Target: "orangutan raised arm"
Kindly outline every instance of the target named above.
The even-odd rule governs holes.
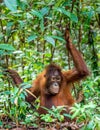
[[[72,57],[74,64],[75,68],[66,72],[63,73],[66,75],[66,78],[68,82],[72,82],[83,79],[85,77],[89,75],[89,71],[85,62],[81,54],[75,47],[72,43],[69,32],[68,28],[66,28],[65,37],[67,44],[66,42],[66,47],[70,53]]]

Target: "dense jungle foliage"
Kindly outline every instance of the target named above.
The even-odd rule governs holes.
[[[98,0],[4,0],[0,0],[0,126],[1,130],[6,129],[12,129],[16,127],[20,129],[17,130],[29,130],[27,129],[36,130],[67,130],[68,122],[64,123],[64,117],[68,116],[72,119],[76,117],[75,123],[81,124],[80,130],[100,130],[100,1]],[[90,76],[83,81],[79,83],[74,84],[72,92],[73,95],[76,99],[81,91],[82,101],[74,105],[72,109],[73,113],[72,115],[64,114],[65,115],[60,114],[63,108],[52,108],[52,110],[48,110],[48,114],[44,115],[39,115],[36,110],[39,106],[39,99],[37,99],[34,105],[35,107],[34,109],[25,101],[26,89],[30,87],[37,74],[43,70],[45,66],[52,62],[53,62],[61,66],[64,70],[68,70],[69,68],[73,68],[73,62],[65,46],[66,42],[64,36],[66,25],[69,25],[72,39],[73,43],[82,54],[90,71]],[[15,70],[18,72],[24,81],[23,87],[21,88],[13,84],[12,80],[6,72],[8,68]],[[70,123],[72,130],[76,129],[75,124]]]

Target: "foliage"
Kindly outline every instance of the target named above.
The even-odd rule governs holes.
[[[86,122],[83,128],[81,129],[84,130],[92,130],[96,129],[99,130],[100,128],[99,122],[100,120],[100,106],[99,108],[100,104],[99,102],[100,94],[100,87],[98,87],[100,82],[100,80],[99,82],[100,76],[98,76],[94,79],[90,78],[86,80],[83,84],[84,88],[83,86],[84,95],[85,100],[80,104],[75,104],[74,108],[73,106],[72,108],[72,112],[73,114],[71,118],[73,119],[73,118],[77,117],[77,122]]]
[[[20,88],[16,88],[13,84],[10,78],[5,75],[5,70],[8,68],[12,68],[18,71],[23,79],[27,84],[31,84],[32,81],[41,70],[43,70],[44,66],[52,62],[58,63],[60,65],[65,69],[73,67],[70,56],[69,55],[65,48],[64,32],[66,25],[69,25],[71,34],[72,36],[73,42],[77,47],[83,54],[88,66],[91,71],[91,76],[78,86],[82,86],[81,88],[76,86],[76,95],[81,89],[84,94],[84,99],[82,103],[75,105],[72,110],[74,112],[72,116],[68,115],[63,115],[72,118],[77,117],[77,122],[85,122],[83,129],[89,130],[100,129],[99,120],[100,122],[100,111],[99,107],[100,105],[99,101],[100,95],[100,60],[100,43],[99,45],[100,37],[100,4],[99,0],[80,0],[82,1],[75,0],[71,0],[65,1],[61,0],[57,1],[51,0],[41,0],[43,1],[35,0],[13,0],[12,2],[9,0],[5,0],[0,2],[0,63],[0,127],[4,127],[2,117],[4,113],[18,125],[20,121],[23,125],[29,125],[33,124],[36,128],[38,123],[34,122],[38,120],[39,116],[36,110],[31,111],[29,104],[25,102],[25,97],[26,95],[25,88],[29,87],[29,85],[22,89]],[[63,120],[63,116],[59,114],[61,109],[56,108],[49,110],[49,114],[40,116],[41,119],[47,122],[59,121],[62,122]],[[37,109],[39,105],[35,105],[35,109]],[[30,108],[31,114],[28,113]]]
[[[46,122],[55,122],[57,120],[62,122],[63,120],[64,122],[64,117],[61,113],[64,109],[64,107],[62,106],[58,106],[57,108],[53,106],[51,109],[43,108],[46,110],[47,110],[48,113],[46,114],[41,114],[41,119],[45,121]]]
[[[25,94],[22,89],[20,89],[16,87],[15,87],[10,91],[5,91],[4,90],[3,95],[5,95],[6,99],[5,97],[4,102],[7,104],[5,105],[9,107],[8,108],[4,107],[2,111],[4,114],[9,116],[10,118],[11,119],[17,123],[17,125],[21,118],[25,119],[27,107],[28,107],[28,103],[26,102],[25,101]],[[7,94],[9,97],[10,98],[7,98]]]

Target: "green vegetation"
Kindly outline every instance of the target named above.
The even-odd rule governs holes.
[[[51,127],[55,127],[59,129],[64,120],[65,117],[68,117],[72,119],[77,116],[76,122],[85,124],[79,129],[84,130],[100,130],[100,4],[99,0],[64,0],[14,0],[0,0],[0,129],[6,128],[10,129],[10,128],[22,126],[37,128],[45,129]],[[72,39],[73,39],[73,43],[80,51],[82,53],[91,73],[91,75],[80,84],[74,84],[75,87],[72,92],[73,96],[77,97],[80,90],[83,94],[83,99],[81,103],[76,104],[72,109],[72,115],[64,114],[60,114],[63,109],[62,107],[54,108],[54,107],[50,110],[48,110],[48,114],[44,115],[39,115],[37,111],[39,104],[39,99],[37,99],[33,110],[31,107],[25,100],[26,93],[25,88],[28,88],[38,73],[42,71],[45,66],[51,62],[54,62],[61,66],[66,70],[73,67],[73,63],[65,47],[64,33],[66,25],[69,25]],[[13,83],[11,78],[6,73],[7,67],[16,70],[21,76],[25,82],[25,86],[21,88],[16,87]],[[68,127],[68,124],[64,125]]]

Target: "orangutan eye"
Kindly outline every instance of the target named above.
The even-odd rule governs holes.
[[[60,81],[61,79],[61,77],[57,77],[57,81]]]
[[[54,76],[52,76],[51,81],[56,81],[56,77]]]

